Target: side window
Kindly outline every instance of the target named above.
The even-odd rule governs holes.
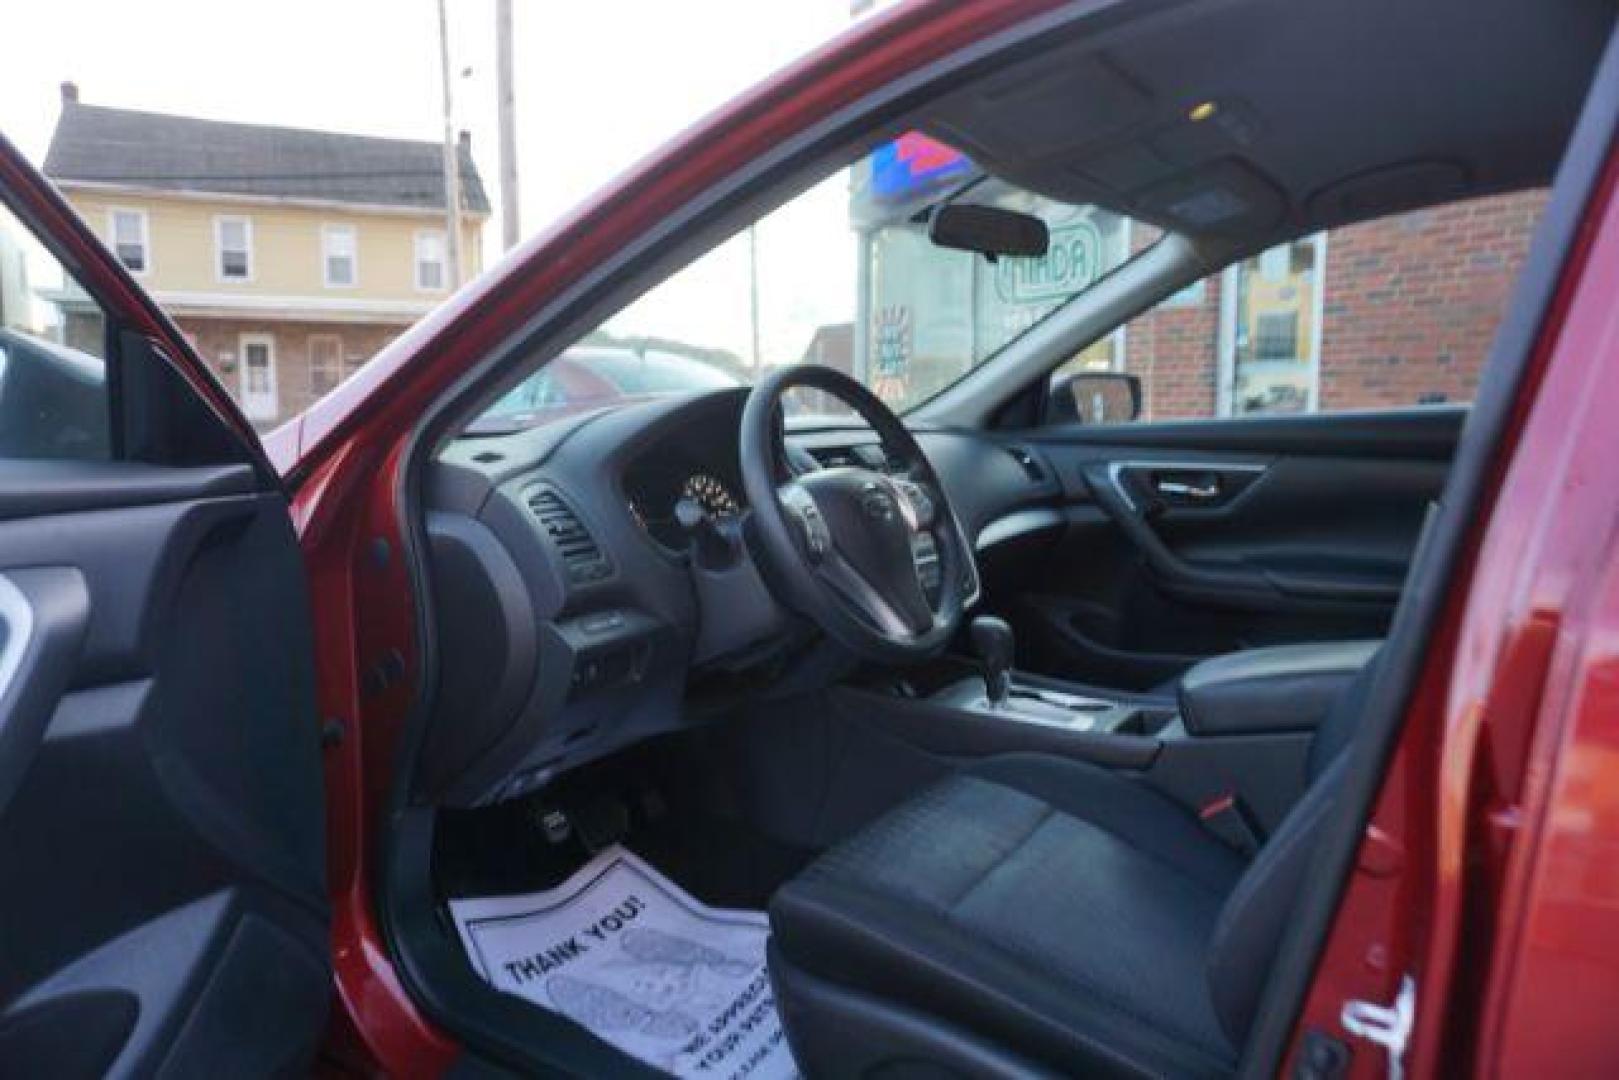
[[[106,320],[103,311],[8,209],[0,204],[0,459],[104,460],[111,457],[111,425],[105,361]],[[130,261],[120,245],[120,257]]]
[[[1545,203],[1544,189],[1454,202],[1316,234],[1250,257],[1171,297],[1063,365],[1053,376],[1053,421],[1109,423],[1131,419],[1130,392],[1139,392],[1138,420],[1153,421],[1286,413],[1332,412],[1471,402],[1490,345]]]

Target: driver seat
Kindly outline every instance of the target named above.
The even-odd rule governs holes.
[[[1057,756],[1018,753],[985,759],[935,784],[823,855],[772,899],[769,965],[789,1041],[805,1074],[813,1076],[973,1076],[1052,1071],[1085,1075],[1218,1076],[1233,1071],[1320,826],[1328,817],[1343,769],[1341,760],[1374,675],[1374,661],[1349,685],[1319,729],[1309,754],[1309,789],[1251,862],[1219,840],[1190,811],[1129,776]]]

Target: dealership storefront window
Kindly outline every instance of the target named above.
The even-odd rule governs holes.
[[[1127,260],[1133,252],[1131,219],[1098,207],[1057,202],[991,179],[978,180],[959,194],[959,199],[1029,213],[1045,221],[1051,238],[1045,257],[990,260],[974,254],[942,250],[928,239],[926,226],[917,220],[917,210],[963,186],[974,175],[970,162],[954,150],[921,136],[910,134],[883,148],[853,167],[850,190],[850,215],[868,277],[857,319],[856,366],[883,399],[900,408],[928,398],[998,351]],[[1085,352],[1088,363],[1105,366],[1115,363],[1119,341],[1111,336]]]
[[[892,226],[874,229],[869,237],[872,284],[868,312],[871,331],[867,361],[873,374],[872,385],[891,403],[905,404],[925,399],[995,353],[1126,259],[1128,250],[1128,220],[1097,208],[1064,206],[1018,192],[1019,198],[996,201],[1045,217],[1051,229],[1051,251],[1042,259],[1003,259],[993,263],[972,254],[941,252],[918,227]],[[918,273],[919,265],[942,262],[950,264],[947,272]],[[1110,337],[1099,351],[1109,363],[1114,342]]]

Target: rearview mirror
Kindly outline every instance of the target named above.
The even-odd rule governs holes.
[[[965,204],[947,204],[934,209],[929,222],[929,238],[937,246],[982,254],[993,260],[1001,256],[1038,258],[1045,255],[1049,247],[1049,231],[1045,222],[1036,216],[989,206]]]
[[[1142,395],[1140,378],[1135,375],[1116,372],[1074,372],[1058,376],[1052,381],[1047,418],[1049,424],[1075,424],[1094,425],[1129,423],[1140,415]]]

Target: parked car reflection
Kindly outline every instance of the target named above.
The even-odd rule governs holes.
[[[498,400],[467,428],[470,434],[503,434],[543,424],[562,417],[628,401],[738,386],[740,380],[715,363],[668,351],[617,346],[577,346],[567,350]]]

